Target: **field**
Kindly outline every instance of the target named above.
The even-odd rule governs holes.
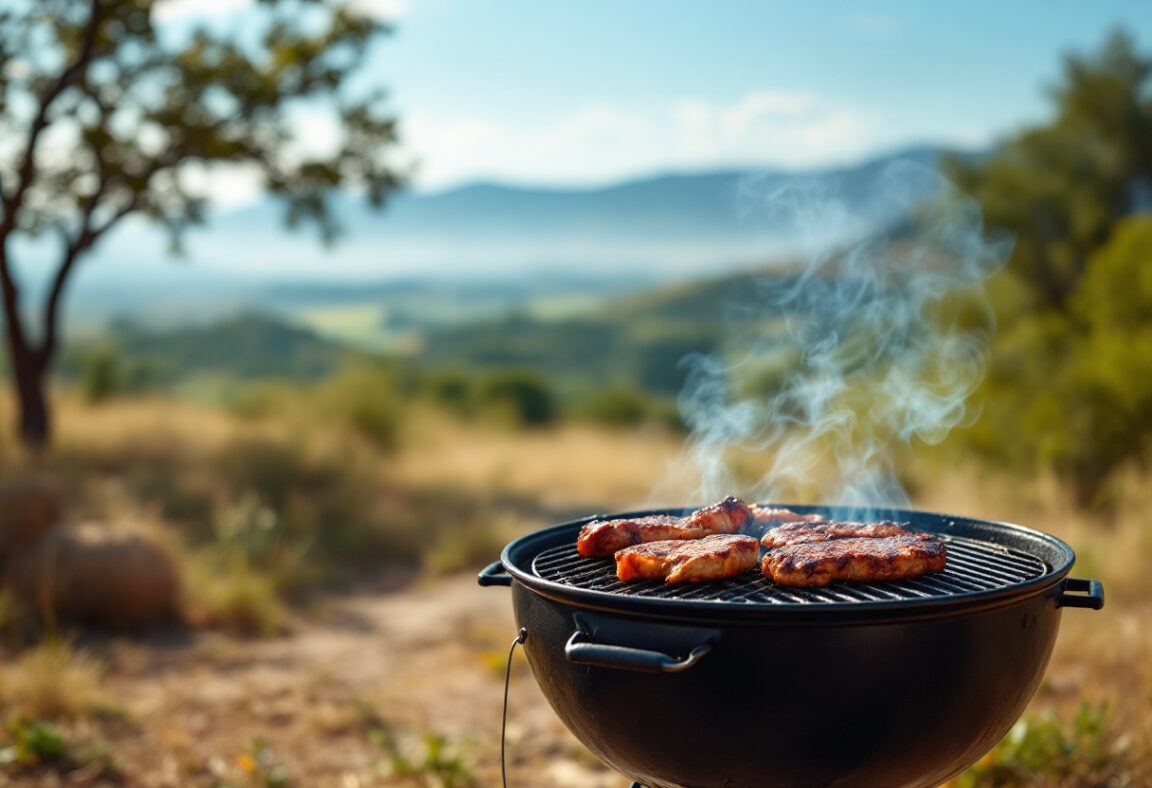
[[[45,632],[23,619],[10,596],[4,605],[5,656],[0,672],[0,705],[6,726],[0,742],[0,782],[17,785],[454,786],[499,784],[499,731],[505,660],[514,631],[507,590],[477,588],[473,575],[511,537],[573,515],[628,507],[690,503],[693,478],[681,456],[681,436],[655,426],[611,430],[572,422],[535,430],[458,419],[425,407],[404,411],[394,448],[384,447],[312,410],[288,419],[153,399],[114,399],[95,406],[64,398],[57,453],[33,466],[11,454],[4,459],[8,480],[54,479],[62,492],[63,522],[131,523],[170,553],[184,580],[182,623],[131,634],[101,634],[60,624]],[[918,507],[1020,522],[1053,532],[1078,550],[1075,576],[1100,578],[1108,591],[1104,611],[1068,610],[1045,683],[1011,738],[960,782],[965,785],[1140,785],[1152,769],[1152,605],[1150,495],[1142,477],[1130,476],[1109,516],[1080,515],[1069,506],[1065,491],[1048,480],[1001,478],[941,457],[926,457],[909,478]],[[508,732],[510,785],[626,786],[562,729],[518,654],[513,664]]]

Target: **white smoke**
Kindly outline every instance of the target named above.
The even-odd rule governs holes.
[[[1007,245],[985,240],[979,211],[932,168],[908,160],[890,165],[864,181],[799,180],[746,183],[740,198],[745,215],[765,221],[775,231],[798,239],[797,264],[763,276],[736,309],[727,346],[717,354],[686,359],[689,374],[681,398],[681,411],[692,432],[689,450],[701,476],[700,500],[713,500],[747,484],[734,478],[729,460],[743,451],[769,458],[770,469],[753,492],[759,499],[805,501],[883,509],[909,502],[898,473],[914,442],[936,443],[972,417],[966,401],[983,376],[991,318],[982,296],[984,281],[1006,259]]]

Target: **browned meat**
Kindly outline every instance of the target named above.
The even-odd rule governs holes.
[[[734,497],[728,497],[722,501],[699,509],[685,516],[657,515],[638,518],[595,521],[583,526],[577,540],[577,548],[580,555],[587,557],[607,557],[628,546],[654,541],[696,539],[715,534],[725,534],[737,532],[748,521],[749,509],[745,503]]]
[[[828,519],[822,514],[800,514],[785,508],[774,508],[754,503],[750,507],[752,523],[756,526],[754,533],[760,534],[766,529],[784,523],[819,523],[824,522]]]
[[[769,530],[761,540],[761,544],[768,549],[791,545],[820,542],[837,539],[852,538],[877,538],[908,535],[912,532],[893,522],[885,521],[877,523],[861,523],[837,522],[822,524],[791,523]]]
[[[717,534],[698,539],[648,542],[623,549],[615,554],[617,577],[623,581],[647,579],[664,579],[667,584],[708,582],[734,576],[755,568],[759,551],[756,538],[741,535]]]
[[[822,586],[837,580],[880,581],[903,579],[943,570],[946,562],[946,548],[944,542],[934,535],[923,533],[913,533],[908,535],[877,538],[833,539],[823,542],[796,544],[775,549],[765,555],[761,565],[763,575],[778,584],[788,586]]]

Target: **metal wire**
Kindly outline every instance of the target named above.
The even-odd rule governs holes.
[[[521,628],[512,643],[508,653],[504,689],[503,707],[501,731],[500,754],[501,774],[503,787],[507,788],[505,753],[506,730],[508,713],[510,678],[514,652],[517,646],[525,642],[528,634],[526,628]]]
[[[942,573],[911,579],[878,583],[842,583],[820,588],[785,588],[762,578],[758,572],[707,584],[668,585],[660,581],[620,582],[612,559],[591,559],[580,556],[572,544],[559,545],[539,552],[532,561],[532,572],[540,578],[577,588],[629,596],[711,602],[778,605],[875,603],[884,602],[899,604],[905,601],[940,597],[1005,588],[1045,574],[1050,568],[1036,556],[987,541],[946,536],[949,562]]]

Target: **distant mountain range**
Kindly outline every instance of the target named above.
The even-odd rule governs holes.
[[[253,306],[298,306],[306,302],[370,300],[382,288],[395,295],[397,286],[453,288],[478,293],[486,283],[497,282],[501,288],[546,286],[558,291],[575,282],[582,293],[602,287],[611,290],[756,268],[791,254],[814,237],[830,243],[864,229],[845,221],[822,221],[803,239],[784,215],[803,200],[866,206],[870,222],[898,221],[909,196],[927,196],[939,183],[923,176],[946,150],[924,146],[899,151],[854,166],[799,172],[742,170],[662,175],[600,188],[532,188],[493,183],[477,183],[435,193],[400,193],[380,212],[372,212],[350,194],[339,197],[334,206],[347,231],[339,245],[326,249],[308,232],[287,233],[282,227],[280,207],[269,200],[211,218],[206,227],[189,232],[186,263],[170,264],[164,240],[153,230],[137,224],[108,239],[85,264],[69,298],[69,317],[86,323],[119,313],[160,320],[204,318]],[[905,162],[912,177],[884,177]],[[885,190],[902,195],[889,211]]]

